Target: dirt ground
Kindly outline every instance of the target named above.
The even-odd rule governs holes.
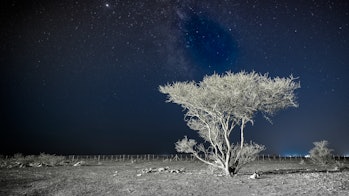
[[[71,166],[27,168],[0,169],[0,195],[57,195],[132,195],[238,195],[349,195],[349,171],[335,172],[316,172],[281,174],[262,174],[259,179],[250,179],[249,176],[255,171],[263,172],[278,169],[314,169],[314,165],[288,161],[260,161],[249,164],[243,169],[239,175],[232,177],[227,177],[214,173],[205,165],[199,162],[191,161],[156,161],[152,162],[106,162],[99,165],[90,163],[88,166],[83,166],[75,167]],[[184,172],[176,173],[170,173],[170,170],[178,171],[185,167]],[[152,167],[152,172],[148,173],[143,171]]]

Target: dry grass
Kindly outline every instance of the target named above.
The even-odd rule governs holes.
[[[140,162],[136,163],[124,162],[106,162],[101,165],[93,164],[89,166],[74,167],[70,166],[52,167],[0,169],[0,195],[117,195],[349,195],[349,171],[329,173],[321,173],[317,172],[311,173],[278,174],[262,175],[260,179],[251,180],[247,177],[255,171],[268,171],[276,169],[313,169],[315,166],[308,163],[304,164],[299,164],[299,162],[285,161],[260,161],[249,164],[247,167],[243,168],[240,174],[232,178],[211,174],[207,167],[201,163],[188,161],[168,162],[156,161],[158,162]],[[186,168],[185,173],[171,173],[165,172],[145,173],[140,176],[141,170],[147,168],[156,168],[169,166],[172,169]]]

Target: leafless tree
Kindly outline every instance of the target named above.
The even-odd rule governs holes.
[[[244,129],[247,123],[253,123],[253,117],[257,112],[261,112],[268,120],[277,111],[289,107],[298,107],[294,91],[300,87],[299,82],[295,82],[295,78],[292,75],[287,78],[271,78],[266,74],[262,75],[255,72],[248,73],[243,71],[238,73],[227,72],[225,75],[214,74],[210,76],[205,76],[201,82],[176,82],[159,87],[160,92],[168,95],[167,102],[172,102],[180,105],[184,108],[187,125],[192,129],[197,131],[200,136],[206,142],[199,144],[194,140],[186,137],[176,143],[176,149],[178,152],[191,153],[203,162],[217,168],[222,169],[228,175],[237,173],[241,166],[247,162],[252,160],[265,147],[252,143],[246,144],[244,140]],[[230,135],[236,126],[240,127],[240,131],[241,137],[239,146],[235,145],[230,142]],[[201,152],[209,156],[208,160],[202,159],[199,155]]]

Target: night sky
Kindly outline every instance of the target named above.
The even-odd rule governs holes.
[[[187,1],[153,0],[95,0],[25,1],[3,0],[1,4],[0,27],[1,103],[0,110],[0,154],[24,153],[35,154],[42,152],[57,154],[108,154],[175,153],[174,143],[185,135],[198,139],[197,133],[189,129],[184,121],[182,108],[178,105],[165,103],[166,97],[158,91],[158,86],[175,81],[201,80],[205,74],[220,73],[230,70],[234,72],[244,71],[268,72],[271,77],[292,75],[299,78],[302,88],[296,91],[299,107],[282,111],[272,118],[272,125],[259,114],[255,118],[255,124],[246,126],[246,139],[265,145],[267,149],[264,153],[288,155],[295,154],[306,154],[313,147],[312,142],[326,139],[337,154],[349,154],[349,6],[348,1],[285,0],[271,1],[213,1],[209,0]],[[239,132],[237,128],[232,134],[233,138],[239,138]]]

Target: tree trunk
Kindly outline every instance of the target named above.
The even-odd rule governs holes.
[[[232,176],[231,167],[230,168],[227,164],[224,169],[225,175],[228,176]]]
[[[241,136],[240,147],[242,150],[244,143],[244,131],[245,121],[246,120],[242,119],[241,130]]]

